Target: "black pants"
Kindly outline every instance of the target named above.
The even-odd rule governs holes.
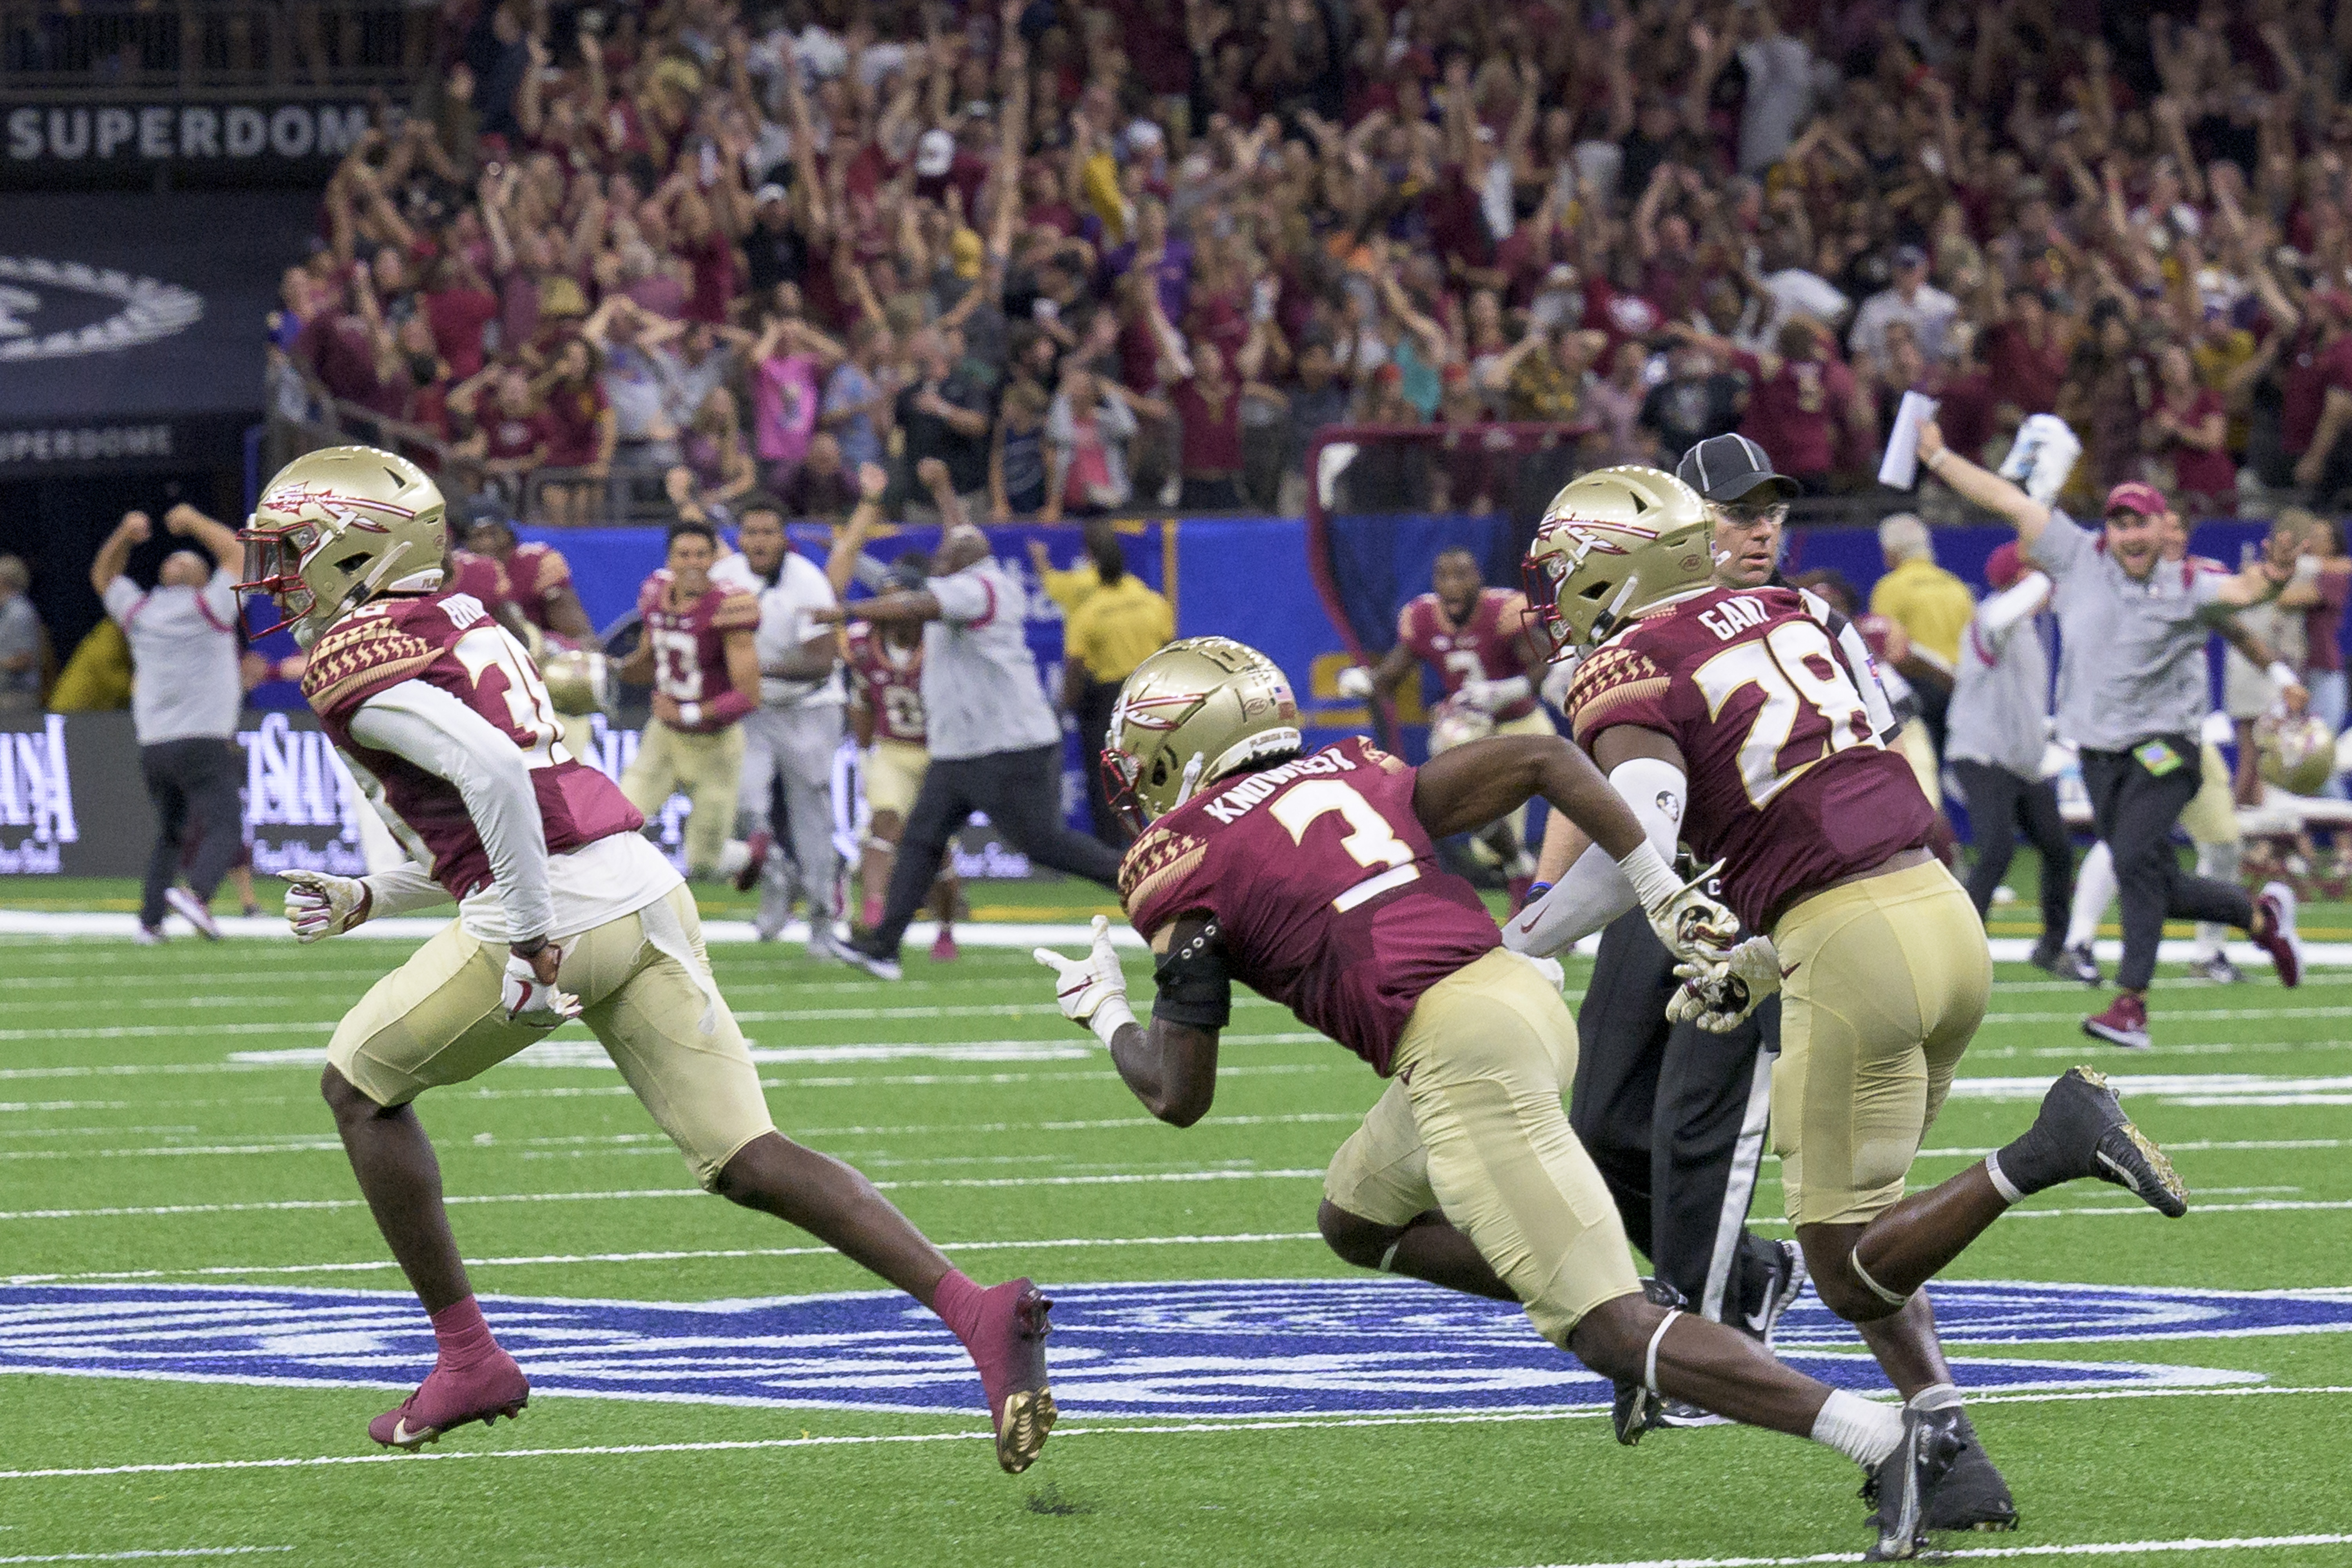
[[[884,917],[871,938],[876,951],[895,953],[913,916],[927,899],[954,835],[975,811],[985,812],[1005,838],[1040,865],[1115,887],[1119,854],[1098,841],[1066,827],[1061,818],[1060,744],[962,759],[932,759],[908,816],[892,864]]]
[[[2032,843],[2042,859],[2040,899],[2043,946],[2053,949],[2063,942],[2070,916],[2074,865],[2071,842],[2060,812],[2054,784],[2047,780],[2027,779],[2005,768],[1970,760],[1957,760],[1950,763],[1961,784],[1975,840],[1976,860],[1966,885],[1980,918],[1985,916],[1994,891],[2008,873],[2019,831]]]
[[[1619,1208],[1630,1239],[1649,1256],[1654,1274],[1681,1290],[1694,1309],[1717,1321],[1736,1321],[1760,1313],[1776,1248],[1745,1229],[1764,1146],[1769,1114],[1771,1052],[1778,1047],[1780,1002],[1769,998],[1739,1029],[1721,1035],[1664,1022],[1664,1006],[1676,984],[1672,958],[1638,910],[1613,921],[1603,933],[1593,979],[1579,1012],[1580,1055],[1570,1105],[1570,1123],[1594,1160]]]
[[[2093,807],[2097,836],[2109,845],[2120,889],[2125,949],[2116,981],[2126,990],[2144,991],[2151,981],[2164,920],[2170,918],[2208,921],[2248,930],[2252,917],[2252,900],[2241,887],[2183,871],[2169,837],[2180,815],[2200,788],[2200,745],[2188,735],[2158,737],[2176,763],[2160,775],[2150,772],[2137,752],[2081,751],[2081,772]]]
[[[140,917],[143,926],[158,926],[165,914],[164,896],[179,874],[184,841],[193,827],[201,837],[187,879],[197,900],[208,903],[242,848],[242,827],[238,791],[244,769],[243,754],[234,741],[218,737],[191,737],[141,748],[142,773],[160,826],[145,877]]]
[[[1087,781],[1093,837],[1115,851],[1122,853],[1134,837],[1110,805],[1099,759],[1121,683],[1089,679],[1082,689],[1075,711],[1083,768]]]

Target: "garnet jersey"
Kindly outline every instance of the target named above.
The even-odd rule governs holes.
[[[549,631],[548,601],[571,584],[572,575],[566,557],[551,546],[534,542],[518,543],[505,563],[509,595],[528,622],[544,631]]]
[[[760,619],[759,603],[751,595],[717,584],[682,608],[672,607],[670,574],[665,568],[646,580],[638,601],[646,637],[654,650],[655,689],[680,703],[707,704],[733,687],[725,655],[725,637],[731,631],[756,632]],[[736,721],[707,715],[698,725],[688,727],[698,732],[715,732]],[[756,707],[758,692],[745,693]]]
[[[448,553],[447,569],[441,590],[445,594],[462,594],[469,596],[495,617],[502,605],[511,603],[510,581],[505,568],[496,559],[459,549],[452,549]]]
[[[1926,843],[1936,817],[1908,764],[1874,737],[1855,676],[1792,589],[1767,587],[1749,590],[1716,589],[1642,619],[1584,659],[1571,685],[1567,701],[1577,742],[1589,750],[1598,734],[1619,724],[1651,728],[1673,738],[1688,765],[1689,799],[1680,835],[1703,862],[1722,858],[1727,900],[1750,930],[1769,931],[1768,921],[1794,899]]]
[[[457,785],[396,755],[376,751],[354,741],[350,724],[367,699],[412,679],[446,691],[510,739],[526,755],[549,853],[564,854],[612,835],[636,832],[645,821],[608,776],[572,759],[560,742],[557,714],[524,648],[467,594],[440,593],[376,601],[336,624],[311,648],[301,688],[334,743],[381,783],[386,803],[430,858],[434,877],[457,900],[492,884],[488,858]]]
[[[853,625],[847,632],[847,662],[858,702],[873,714],[876,738],[921,744],[926,741],[926,721],[920,688],[923,651],[920,643],[909,649],[889,645],[877,627],[863,622]]]
[[[1483,587],[1467,618],[1458,626],[1450,625],[1435,593],[1425,593],[1408,602],[1399,614],[1398,641],[1441,674],[1446,697],[1454,696],[1469,678],[1499,680],[1528,673],[1519,649],[1526,607],[1524,595],[1514,590]],[[1535,710],[1532,695],[1495,713],[1499,722],[1523,718]]]
[[[1191,910],[1214,913],[1234,975],[1388,1074],[1391,1053],[1419,998],[1432,986],[1499,945],[1499,928],[1467,881],[1439,868],[1429,836],[1412,810],[1416,771],[1358,737],[1312,754],[1216,785],[1156,820],[1124,857],[1118,875],[1123,907],[1145,938]]]

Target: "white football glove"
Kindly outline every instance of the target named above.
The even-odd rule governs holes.
[[[1349,665],[1339,670],[1335,679],[1336,691],[1341,698],[1359,700],[1370,698],[1373,694],[1374,685],[1370,671],[1361,665]]]
[[[1054,971],[1057,978],[1056,1001],[1065,1017],[1089,1028],[1108,1047],[1119,1027],[1137,1021],[1127,998],[1124,973],[1109,935],[1108,917],[1097,915],[1092,921],[1090,948],[1084,959],[1071,959],[1044,946],[1032,950],[1036,962]]]
[[[1696,1022],[1703,1031],[1727,1034],[1748,1017],[1764,999],[1780,992],[1783,973],[1778,952],[1769,937],[1759,935],[1741,941],[1717,963],[1684,963],[1674,971],[1684,982],[1668,1004],[1665,1016],[1670,1023]]]
[[[299,942],[306,944],[345,931],[365,920],[372,900],[369,888],[360,880],[305,869],[279,873],[289,885],[284,899],[285,916]]]
[[[582,1010],[578,997],[540,979],[530,960],[510,952],[505,966],[501,999],[508,1019],[534,1029],[551,1029],[578,1017]]]
[[[1678,959],[1706,966],[1721,965],[1738,938],[1738,920],[1730,910],[1704,889],[1721,871],[1720,860],[1655,902],[1645,900],[1645,910],[1654,932]]]
[[[1465,679],[1458,690],[1458,695],[1470,705],[1483,711],[1491,713],[1507,704],[1496,697],[1496,689],[1499,683],[1484,678],[1473,677]]]

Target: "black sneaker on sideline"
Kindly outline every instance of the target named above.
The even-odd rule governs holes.
[[[1739,1321],[1733,1325],[1761,1340],[1768,1352],[1774,1351],[1778,1323],[1801,1293],[1808,1276],[1801,1248],[1796,1242],[1785,1240],[1770,1244],[1777,1256],[1771,1272],[1766,1277],[1759,1305],[1752,1310],[1742,1310]]]
[[[894,982],[902,979],[902,970],[895,953],[885,954],[870,944],[870,937],[861,935],[850,941],[835,943],[832,955],[862,970],[876,978]]]
[[[2089,945],[2063,949],[2050,972],[2061,978],[2070,978],[2090,986],[2099,986],[2103,982],[2103,975]]]

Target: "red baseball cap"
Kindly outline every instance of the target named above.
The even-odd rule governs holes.
[[[2170,509],[2159,491],[2152,485],[2143,481],[2126,481],[2112,488],[2105,498],[2104,515],[2126,512],[2147,517],[2164,516]]]

